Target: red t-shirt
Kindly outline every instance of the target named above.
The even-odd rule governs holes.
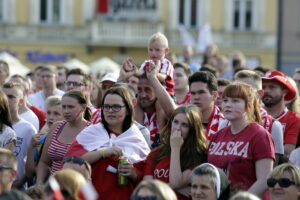
[[[270,158],[275,159],[274,143],[270,134],[260,125],[256,123],[250,123],[247,127],[237,134],[231,134],[231,126],[228,126],[219,131],[212,139],[209,145],[208,162],[222,169],[226,172],[231,185],[238,190],[248,190],[251,186],[256,180],[256,174],[255,165],[256,161],[266,158]]]
[[[291,111],[289,111],[286,107],[284,111],[281,115],[280,115],[274,118],[277,120],[281,123],[283,128],[284,136],[283,140],[284,144],[291,144],[295,145],[297,143],[298,135],[300,128],[300,116],[297,114]]]
[[[168,156],[158,161],[156,165],[154,167],[153,164],[153,159],[157,156],[158,152],[157,151],[153,151],[155,152],[150,153],[146,160],[146,162],[144,168],[144,176],[149,175],[153,176],[153,179],[156,179],[166,183],[169,183],[169,179],[170,161],[170,156]],[[189,199],[189,198],[178,193],[176,193],[178,200],[185,200]],[[192,170],[194,166],[193,165],[190,169]]]
[[[46,113],[44,111],[37,107],[33,106],[31,106],[30,109],[35,113],[39,120],[39,125],[40,129],[44,126],[46,118]]]

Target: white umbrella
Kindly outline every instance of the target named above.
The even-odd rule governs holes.
[[[99,74],[114,73],[119,73],[120,71],[120,65],[109,58],[105,57],[103,57],[91,63],[90,64],[91,67],[90,70],[91,73],[94,74],[101,73]]]
[[[69,69],[69,70],[73,69],[78,68],[82,69],[84,72],[88,73],[89,69],[89,66],[81,61],[75,58],[72,59],[64,63],[63,65]]]
[[[8,63],[10,70],[10,75],[18,74],[23,75],[25,75],[31,70],[24,65],[16,58],[10,54],[6,52],[1,52],[0,55],[0,60],[2,60]]]

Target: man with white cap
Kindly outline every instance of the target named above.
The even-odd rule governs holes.
[[[104,95],[107,90],[113,85],[117,82],[119,75],[118,73],[107,73],[106,76],[105,74],[101,80],[102,88],[102,94]]]
[[[284,151],[286,156],[288,157],[293,149],[295,149],[298,137],[298,133],[300,128],[300,116],[293,112],[288,110],[285,105],[285,101],[289,101],[294,99],[296,97],[296,93],[295,89],[284,74],[280,72],[275,70],[268,71],[262,78],[264,94],[262,100],[269,115],[270,115],[280,122],[282,125],[284,133]]]

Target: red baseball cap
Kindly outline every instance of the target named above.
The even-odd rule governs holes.
[[[288,91],[287,95],[285,97],[285,101],[289,101],[294,99],[296,95],[296,91],[292,84],[289,82],[287,76],[281,72],[276,70],[271,70],[267,72],[266,72],[262,78],[263,83],[264,82],[269,81],[274,81],[279,83],[285,87]]]

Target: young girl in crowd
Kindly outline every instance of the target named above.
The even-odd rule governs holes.
[[[44,182],[49,172],[49,167],[51,174],[59,170],[63,167],[63,159],[70,146],[75,139],[79,132],[89,125],[89,121],[91,116],[91,112],[87,105],[86,100],[82,92],[78,91],[69,91],[63,95],[62,100],[62,110],[64,121],[58,122],[53,125],[48,134],[45,143],[39,164],[37,170],[37,183],[40,184]]]
[[[52,127],[54,123],[63,120],[62,110],[61,105],[61,97],[55,96],[51,96],[47,98],[46,103],[46,123],[42,128],[39,133],[33,136],[32,139],[31,144],[28,150],[26,164],[26,174],[28,178],[30,178],[34,176],[36,172],[36,167],[40,158],[46,138],[47,135],[49,131]]]
[[[5,148],[10,150],[13,151],[16,143],[16,134],[14,130],[12,129],[12,125],[11,118],[10,114],[8,101],[6,96],[1,90],[0,92],[0,146],[1,148]]]
[[[106,91],[102,102],[101,117],[102,121],[98,124],[92,125],[83,130],[77,137],[66,156],[80,156],[90,163],[92,166],[92,182],[99,195],[102,200],[125,200],[129,199],[134,187],[133,182],[129,180],[127,185],[118,185],[118,176],[117,171],[119,158],[123,156],[131,163],[136,163],[145,159],[150,151],[147,143],[139,129],[134,123],[134,109],[129,92],[123,87],[113,87]],[[129,176],[134,179],[135,178],[126,173],[124,176]],[[132,165],[128,166],[133,169]]]
[[[222,110],[226,119],[230,121],[230,125],[220,130],[212,139],[209,146],[208,158],[208,162],[226,171],[231,184],[232,192],[235,192],[239,190],[246,190],[261,197],[266,189],[266,178],[272,169],[275,156],[274,149],[274,144],[270,134],[261,126],[256,122],[261,122],[260,116],[258,100],[254,91],[250,86],[242,83],[233,83],[226,87],[222,95],[223,101],[222,106]]]
[[[200,112],[196,106],[192,105],[185,105],[179,107],[176,109],[161,133],[161,138],[162,144],[156,149],[154,149],[147,159],[144,171],[144,179],[157,179],[169,184],[176,192],[179,199],[188,199],[187,193],[183,194],[183,190],[188,187],[191,170],[197,165],[206,161],[207,149],[207,141],[205,135],[205,131],[202,126]]]

